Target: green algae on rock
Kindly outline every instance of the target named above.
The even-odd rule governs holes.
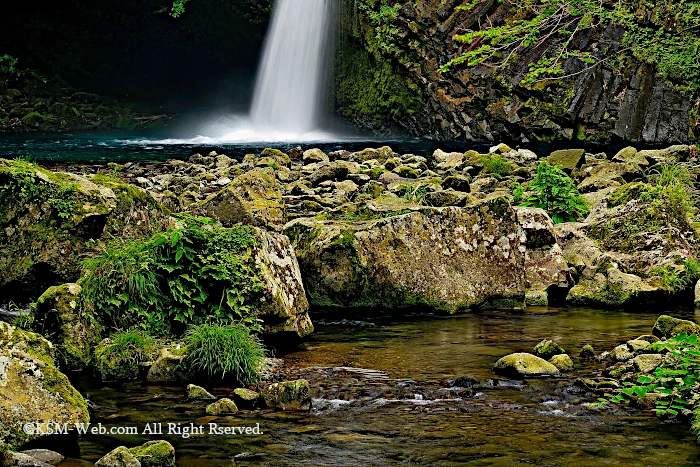
[[[127,449],[140,463],[142,467],[176,467],[176,460],[175,449],[170,443],[164,440],[153,440],[139,446]]]
[[[324,221],[307,218],[294,220],[285,226],[285,232],[292,240],[312,305],[333,308],[364,307],[404,307],[426,305],[438,310],[452,312],[497,304],[504,307],[521,307],[524,296],[523,238],[515,213],[506,199],[495,198],[463,208],[426,208],[407,214],[363,222]]]
[[[300,379],[301,380],[275,383],[268,386],[261,391],[261,395],[265,402],[268,408],[285,411],[307,411],[311,409],[312,395],[309,381]]]
[[[506,356],[500,359],[494,364],[494,372],[510,376],[533,377],[554,376],[558,376],[560,372],[556,366],[539,357],[526,353],[515,353]]]
[[[67,377],[56,368],[54,360],[54,350],[52,344],[37,334],[18,329],[0,321],[0,452],[10,449],[15,449],[27,442],[40,436],[40,430],[45,430],[48,424],[67,424],[72,427],[76,424],[87,423],[90,419],[86,402],[82,395],[71,385]],[[26,433],[23,428],[29,424],[38,427],[35,433]]]
[[[532,353],[536,356],[545,359],[549,359],[556,355],[565,354],[566,352],[563,348],[554,341],[545,339],[539,343],[535,346]]]
[[[232,399],[224,398],[217,401],[206,406],[205,412],[209,415],[213,415],[215,416],[227,414],[234,414],[238,412],[238,408]]]
[[[217,399],[213,395],[203,388],[199,386],[192,384],[187,385],[187,398],[190,400],[213,400]]]

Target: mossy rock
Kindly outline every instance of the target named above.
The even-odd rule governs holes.
[[[168,442],[163,440],[150,441],[140,446],[132,448],[128,450],[141,464],[142,467],[175,467],[176,463],[176,455],[174,447]]]
[[[543,359],[527,353],[515,353],[506,356],[498,360],[494,366],[494,372],[509,376],[532,377],[538,377],[557,376],[561,373],[557,367]]]
[[[217,398],[214,396],[205,389],[199,386],[192,384],[187,385],[187,398],[190,400],[214,400]]]
[[[570,357],[566,354],[557,354],[549,359],[549,363],[553,364],[555,367],[561,371],[570,371],[574,369],[574,364]]]
[[[215,416],[229,414],[234,414],[238,412],[238,408],[232,399],[224,398],[217,401],[206,406],[205,410],[207,414]]]
[[[140,461],[124,446],[120,446],[104,456],[95,463],[95,467],[141,467],[142,465]]]
[[[652,333],[655,336],[662,338],[671,338],[677,336],[678,334],[685,333],[689,335],[700,335],[700,326],[691,321],[676,318],[666,315],[660,315],[657,319],[653,328]]]
[[[261,394],[268,408],[285,411],[308,411],[311,407],[312,395],[310,385],[307,380],[300,379],[295,381],[275,383],[262,390]]]
[[[535,346],[533,350],[533,354],[541,358],[545,359],[549,359],[554,356],[561,354],[565,354],[566,352],[562,347],[553,341],[545,339]]]

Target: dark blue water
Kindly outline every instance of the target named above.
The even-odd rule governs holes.
[[[233,157],[242,157],[246,154],[259,152],[265,148],[276,148],[285,152],[298,145],[305,149],[318,148],[327,153],[342,149],[352,151],[389,145],[396,153],[429,156],[437,149],[464,152],[471,149],[483,152],[489,148],[490,144],[468,142],[440,141],[421,139],[392,139],[344,138],[331,142],[256,142],[220,143],[207,139],[177,140],[168,135],[121,133],[31,134],[0,136],[0,157],[7,158],[26,157],[38,162],[75,163],[144,162],[164,161],[170,159],[185,159],[196,153],[206,154],[213,151]],[[531,143],[511,143],[511,147],[519,147],[532,150],[541,156],[547,156],[552,150],[567,147],[584,147],[584,145],[573,142],[553,144]],[[620,145],[592,146],[586,149],[592,152],[607,152],[610,156],[620,149]]]

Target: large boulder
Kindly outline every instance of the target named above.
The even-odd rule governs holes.
[[[4,322],[0,322],[0,452],[9,449],[14,449],[31,440],[40,437],[41,431],[46,430],[49,424],[68,424],[71,428],[77,424],[90,422],[86,401],[70,383],[67,377],[56,368],[54,358],[54,349],[52,344],[39,335],[16,328]],[[27,426],[36,426],[38,430],[28,430]]]
[[[510,376],[535,377],[556,376],[560,373],[558,368],[552,364],[541,358],[527,353],[515,353],[506,356],[498,360],[494,366],[494,372]]]
[[[667,315],[660,315],[653,328],[652,333],[655,336],[662,338],[669,338],[677,336],[678,334],[685,333],[689,335],[696,335],[700,336],[700,325],[697,324],[691,321],[672,317]]]
[[[284,224],[287,219],[287,212],[281,192],[281,188],[275,178],[275,171],[271,168],[256,168],[237,177],[224,189],[201,202],[199,208],[202,213],[218,220],[227,228],[239,223],[270,228],[275,228]]]
[[[541,208],[515,207],[520,225],[525,234],[525,274],[527,287],[526,296],[526,304],[531,305],[549,305],[549,292],[561,291],[562,296],[569,286],[569,267],[564,257],[563,252],[557,242],[554,225],[548,214]]]
[[[34,315],[33,328],[53,337],[53,342],[59,350],[62,363],[70,370],[84,370],[90,363],[92,346],[99,341],[99,334],[93,318],[79,307],[80,295],[82,289],[79,284],[72,283],[51,287],[38,299],[34,308]]]
[[[160,354],[150,367],[147,374],[147,381],[153,383],[177,382],[186,380],[192,376],[186,363],[187,355],[184,349],[172,349],[167,347],[162,349]]]
[[[170,225],[161,205],[148,193],[136,187],[119,183],[97,184],[87,178],[74,174],[49,171],[27,162],[0,160],[0,233],[0,296],[20,302],[36,298],[50,286],[76,281],[80,275],[80,258],[86,252],[88,240],[112,236],[131,238],[149,235]]]
[[[573,170],[583,165],[585,150],[581,149],[565,149],[563,150],[557,150],[553,152],[547,157],[547,161],[551,164],[560,167],[568,173],[570,174]]]
[[[295,248],[310,301],[313,305],[337,308],[364,307],[407,307],[419,305],[449,312],[479,307],[522,307],[525,287],[523,234],[514,211],[506,199],[494,198],[468,207],[425,208],[416,212],[363,222],[338,222],[304,218],[292,221],[284,228]]]

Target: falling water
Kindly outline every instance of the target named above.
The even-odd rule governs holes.
[[[321,111],[325,100],[326,70],[325,65],[332,23],[332,10],[333,0],[276,0],[271,24],[267,37],[257,79],[251,111],[251,122],[255,130],[300,135],[319,129]]]

